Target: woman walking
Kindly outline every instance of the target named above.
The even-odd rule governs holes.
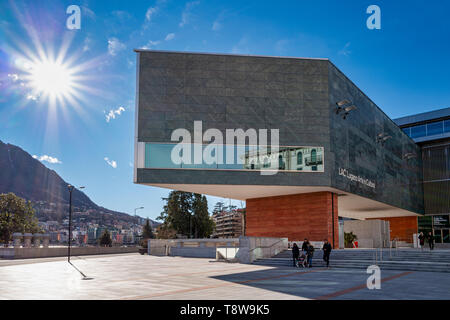
[[[294,243],[292,248],[293,262],[293,266],[296,267],[297,265],[297,263],[299,256],[300,251],[299,248],[296,243]]]

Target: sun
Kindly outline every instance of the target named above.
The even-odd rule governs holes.
[[[73,88],[74,83],[73,74],[70,68],[56,61],[51,61],[46,60],[34,62],[30,67],[30,75],[29,73],[30,86],[37,95],[47,95],[51,97],[62,97],[68,95]]]

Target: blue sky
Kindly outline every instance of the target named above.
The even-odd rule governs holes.
[[[132,182],[135,82],[135,48],[205,52],[328,58],[392,118],[450,106],[450,23],[448,19],[450,4],[444,1],[207,1],[135,1],[75,1],[18,1],[2,0],[0,6],[0,140],[20,146],[32,155],[52,157],[41,160],[45,165],[59,173],[67,182],[86,186],[85,192],[95,202],[110,209],[131,213],[135,207],[145,206],[138,214],[155,218],[161,211],[163,203],[161,198],[169,194],[167,190],[136,185]],[[69,99],[53,103],[31,91],[23,64],[39,52],[57,55],[61,48],[66,49],[63,61],[75,72],[78,85]],[[81,30],[66,29],[66,8],[70,5],[81,6]],[[366,27],[367,7],[374,4],[381,8],[381,30],[370,30]],[[219,199],[210,197],[210,207]]]

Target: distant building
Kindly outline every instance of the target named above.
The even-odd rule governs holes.
[[[212,218],[216,225],[215,230],[213,237],[224,238],[236,238],[243,235],[244,225],[243,217],[244,217],[242,209],[236,209],[238,210],[224,211],[213,214]]]

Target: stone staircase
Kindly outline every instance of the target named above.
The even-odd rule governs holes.
[[[450,250],[444,250],[436,249],[432,251],[416,249],[377,249],[343,249],[332,251],[330,257],[330,268],[350,268],[365,269],[371,265],[377,265],[383,270],[419,271],[436,272],[450,272]],[[280,267],[292,267],[292,255],[291,250],[286,250],[271,258],[260,259],[253,262],[253,264],[260,265]],[[312,267],[326,267],[325,263],[322,259],[322,250],[316,250],[313,259]]]

